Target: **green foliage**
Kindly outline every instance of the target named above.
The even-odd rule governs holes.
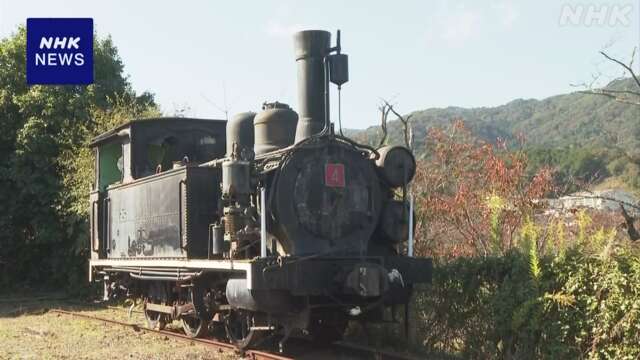
[[[577,242],[580,245],[585,245],[587,238],[587,233],[588,227],[591,223],[591,219],[586,212],[587,211],[583,209],[577,212],[577,223],[578,227]]]
[[[554,255],[551,251],[541,256],[533,240],[540,235],[541,228],[527,221],[520,232],[522,250],[514,250],[500,257],[459,258],[436,265],[432,285],[417,297],[418,333],[428,353],[441,351],[457,353],[466,358],[531,359],[589,358],[596,359],[634,359],[640,356],[640,260],[638,249],[629,243],[615,244],[615,230],[600,229],[588,232],[583,243],[571,247],[562,255]]]
[[[587,147],[539,148],[527,148],[527,153],[529,161],[528,168],[529,172],[533,173],[542,166],[551,166],[556,170],[555,177],[557,183],[566,185],[566,191],[578,191],[577,183],[598,183],[609,177],[615,177],[621,180],[630,189],[640,190],[640,165],[638,165],[638,159],[629,155],[620,148],[614,147],[601,147],[585,146]]]
[[[500,219],[501,214],[506,205],[504,200],[499,196],[493,193],[488,199],[486,204],[489,210],[490,232],[492,254],[499,254],[502,249],[502,229]]]
[[[538,254],[537,239],[538,235],[536,231],[531,231],[532,236],[528,242],[528,246],[529,248],[528,252],[529,258],[529,271],[533,282],[537,285],[540,279],[541,275],[540,258],[539,260]],[[525,227],[531,224],[530,220],[526,220]]]
[[[136,95],[123,72],[123,64],[111,39],[94,37],[95,83],[88,86],[27,86],[25,73],[26,33],[25,28],[20,28],[10,37],[0,40],[0,162],[0,202],[4,208],[0,215],[0,264],[1,282],[14,285],[33,284],[56,286],[74,284],[85,280],[85,261],[87,246],[86,212],[82,211],[81,195],[89,190],[86,181],[70,180],[74,171],[87,171],[87,165],[71,165],[70,158],[79,154],[88,137],[104,127],[105,118],[96,117],[97,114],[113,112],[114,100],[154,108],[153,97],[149,94]]]
[[[551,220],[549,227],[552,237],[555,238],[555,253],[559,258],[563,258],[565,254],[566,246],[566,236],[565,229],[566,227],[564,223],[561,219]]]

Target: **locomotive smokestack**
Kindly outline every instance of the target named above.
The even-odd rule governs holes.
[[[294,36],[294,43],[297,66],[298,96],[299,107],[298,105],[299,120],[297,124],[295,140],[296,143],[302,140],[322,131],[325,125],[325,111],[329,104],[325,102],[324,92],[328,85],[328,81],[325,75],[324,58],[330,51],[330,41],[331,35],[328,31],[312,30],[298,32]]]

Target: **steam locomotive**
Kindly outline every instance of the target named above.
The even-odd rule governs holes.
[[[388,308],[408,304],[414,283],[430,282],[432,265],[430,259],[412,257],[413,210],[406,190],[416,171],[416,161],[406,147],[386,146],[377,150],[336,133],[329,117],[330,82],[339,86],[348,81],[347,56],[341,52],[339,31],[336,46],[331,47],[330,32],[315,30],[296,33],[294,39],[298,78],[298,114],[283,102],[265,103],[260,113],[244,112],[227,121],[183,118],[136,119],[96,137],[90,144],[95,153],[96,180],[90,195],[91,250],[90,279],[104,283],[105,298],[124,296],[143,298],[146,321],[151,328],[162,328],[171,321],[180,321],[187,336],[203,336],[210,327],[220,327],[232,343],[243,349],[255,344],[266,335],[278,336],[280,348],[294,331],[301,331],[322,342],[340,339],[349,320],[380,321],[389,316]]]

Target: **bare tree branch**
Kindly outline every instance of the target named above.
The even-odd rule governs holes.
[[[380,141],[378,147],[379,147],[383,146],[386,141],[388,134],[387,125],[387,121],[388,115],[391,109],[391,108],[386,101],[387,100],[383,100],[383,102],[378,108],[378,109],[381,113],[381,132],[382,132]]]
[[[625,69],[625,71],[629,73],[637,85],[639,90],[621,90],[602,88],[598,88],[594,89],[593,87],[596,82],[603,74],[592,75],[592,80],[589,84],[585,83],[574,85],[573,83],[572,86],[577,86],[585,88],[587,90],[580,91],[580,93],[607,97],[618,102],[636,106],[640,106],[640,79],[633,69],[633,66],[637,50],[637,48],[634,48],[628,65],[617,59],[610,56],[603,51],[598,52],[608,60],[617,64]]]
[[[618,64],[627,70],[631,75],[635,81],[638,87],[640,88],[640,80],[631,67],[623,62],[612,57],[611,57],[603,51],[600,51],[600,55],[601,53],[605,58]],[[634,47],[633,55],[635,55],[636,50]],[[633,62],[633,57],[635,56],[632,56],[631,65]]]
[[[394,106],[390,104],[385,100],[384,99],[385,104],[390,110],[401,122],[403,126],[404,141],[405,145],[408,149],[413,150],[411,146],[411,141],[410,136],[411,130],[409,125],[409,121],[412,116],[412,114],[408,115],[405,117],[399,114],[393,107]]]

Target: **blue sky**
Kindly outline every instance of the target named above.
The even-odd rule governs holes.
[[[279,100],[297,107],[295,71],[291,34],[297,30],[316,28],[342,32],[344,52],[350,55],[350,82],[343,86],[343,123],[346,127],[361,128],[376,124],[379,118],[377,106],[381,97],[392,99],[401,112],[434,107],[456,106],[471,107],[500,105],[516,98],[540,98],[575,90],[570,84],[589,81],[594,72],[603,72],[606,79],[620,74],[619,69],[603,60],[597,51],[604,49],[612,55],[628,60],[634,47],[640,44],[640,0],[585,1],[527,0],[446,1],[442,0],[400,1],[105,1],[96,2],[83,0],[56,1],[0,0],[0,36],[7,36],[29,17],[93,17],[99,35],[110,34],[118,48],[135,90],[152,90],[167,115],[186,107],[188,116],[225,118],[220,109],[227,107],[230,113],[259,109],[264,100]],[[600,10],[608,6],[602,23],[584,21],[589,11]],[[582,17],[563,22],[562,13],[568,9],[576,16],[582,8]],[[640,62],[637,55],[635,69]]]

